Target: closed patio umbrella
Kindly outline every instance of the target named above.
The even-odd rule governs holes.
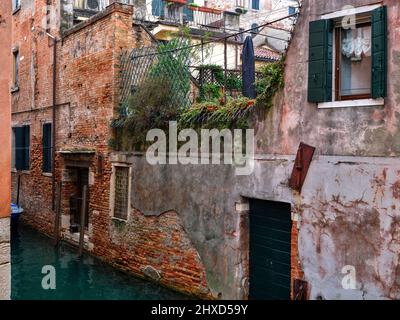
[[[255,81],[255,66],[254,51],[252,38],[251,36],[247,36],[244,43],[243,47],[242,56],[242,92],[244,96],[252,99],[256,98]]]

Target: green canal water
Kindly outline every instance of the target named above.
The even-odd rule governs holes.
[[[57,248],[53,247],[52,240],[27,227],[19,225],[17,230],[12,230],[11,252],[12,272],[12,299],[59,300],[69,299],[78,300],[90,300],[94,299],[109,300],[149,300],[158,299],[162,300],[187,299],[187,297],[150,282],[139,279],[115,269],[109,265],[89,255],[85,255],[79,260],[77,253],[77,249],[63,243]],[[46,265],[54,266],[56,273],[56,289],[43,290],[42,285],[42,279],[47,274],[42,274],[42,268]]]

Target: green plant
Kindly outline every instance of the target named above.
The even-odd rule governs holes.
[[[229,97],[225,103],[223,100],[212,100],[200,102],[187,109],[182,111],[179,118],[180,127],[205,128],[231,129],[238,128],[247,128],[248,110],[254,106],[254,101],[245,97],[241,97],[234,99]]]
[[[133,95],[129,99],[124,111],[124,116],[114,120],[112,125],[117,128],[116,139],[120,148],[127,150],[139,149],[145,144],[147,131],[152,128],[159,128],[164,130],[168,130],[168,122],[177,119],[178,111],[176,105],[171,98],[172,81],[166,78],[160,77],[155,78],[149,78],[142,82]]]
[[[200,93],[204,100],[210,100],[219,99],[221,96],[221,86],[212,83],[208,83],[204,85],[203,85],[200,90],[202,92]]]
[[[242,87],[242,80],[239,78],[235,76],[228,76],[226,80],[226,89],[233,90],[240,90]]]
[[[261,69],[262,75],[255,83],[256,89],[258,96],[256,100],[256,104],[259,105],[264,106],[268,108],[272,106],[274,94],[284,87],[284,59],[276,62],[268,64]]]

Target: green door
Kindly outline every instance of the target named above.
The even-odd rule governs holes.
[[[290,204],[286,203],[258,200],[250,200],[250,281],[250,299],[264,299],[281,300],[290,299],[290,261],[291,239],[291,209]]]

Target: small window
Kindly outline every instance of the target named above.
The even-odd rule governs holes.
[[[294,15],[297,11],[296,12],[296,7],[289,6],[288,9],[288,14],[290,15]]]
[[[13,74],[12,81],[13,88],[18,88],[19,86],[19,61],[20,59],[19,54],[19,50],[14,50],[13,53]]]
[[[30,166],[30,126],[23,126],[21,127],[14,127],[13,130],[14,143],[13,148],[13,156],[16,170],[29,170]]]
[[[21,5],[21,0],[12,0],[12,7],[13,11],[18,11],[16,10],[20,9]]]
[[[128,210],[129,185],[129,167],[115,166],[115,179],[114,202],[114,217],[125,220],[127,220]]]
[[[48,173],[52,172],[52,124],[50,123],[45,123],[43,126],[42,147],[43,160],[42,167],[43,172]]]
[[[371,21],[365,23],[356,25],[355,28],[344,29],[340,26],[335,29],[335,48],[336,59],[335,86],[336,100],[342,100],[365,99],[371,98],[371,71],[372,67],[371,46]]]
[[[254,10],[259,10],[260,8],[260,0],[251,0],[251,8]]]
[[[355,23],[351,26],[343,26],[343,16],[338,15],[334,17],[310,22],[309,45],[308,92],[308,102],[323,103],[337,101],[343,103],[355,100],[361,100],[365,103],[373,99],[385,98],[387,94],[387,44],[388,40],[387,33],[388,27],[386,6],[381,6],[371,11],[357,13]]]

